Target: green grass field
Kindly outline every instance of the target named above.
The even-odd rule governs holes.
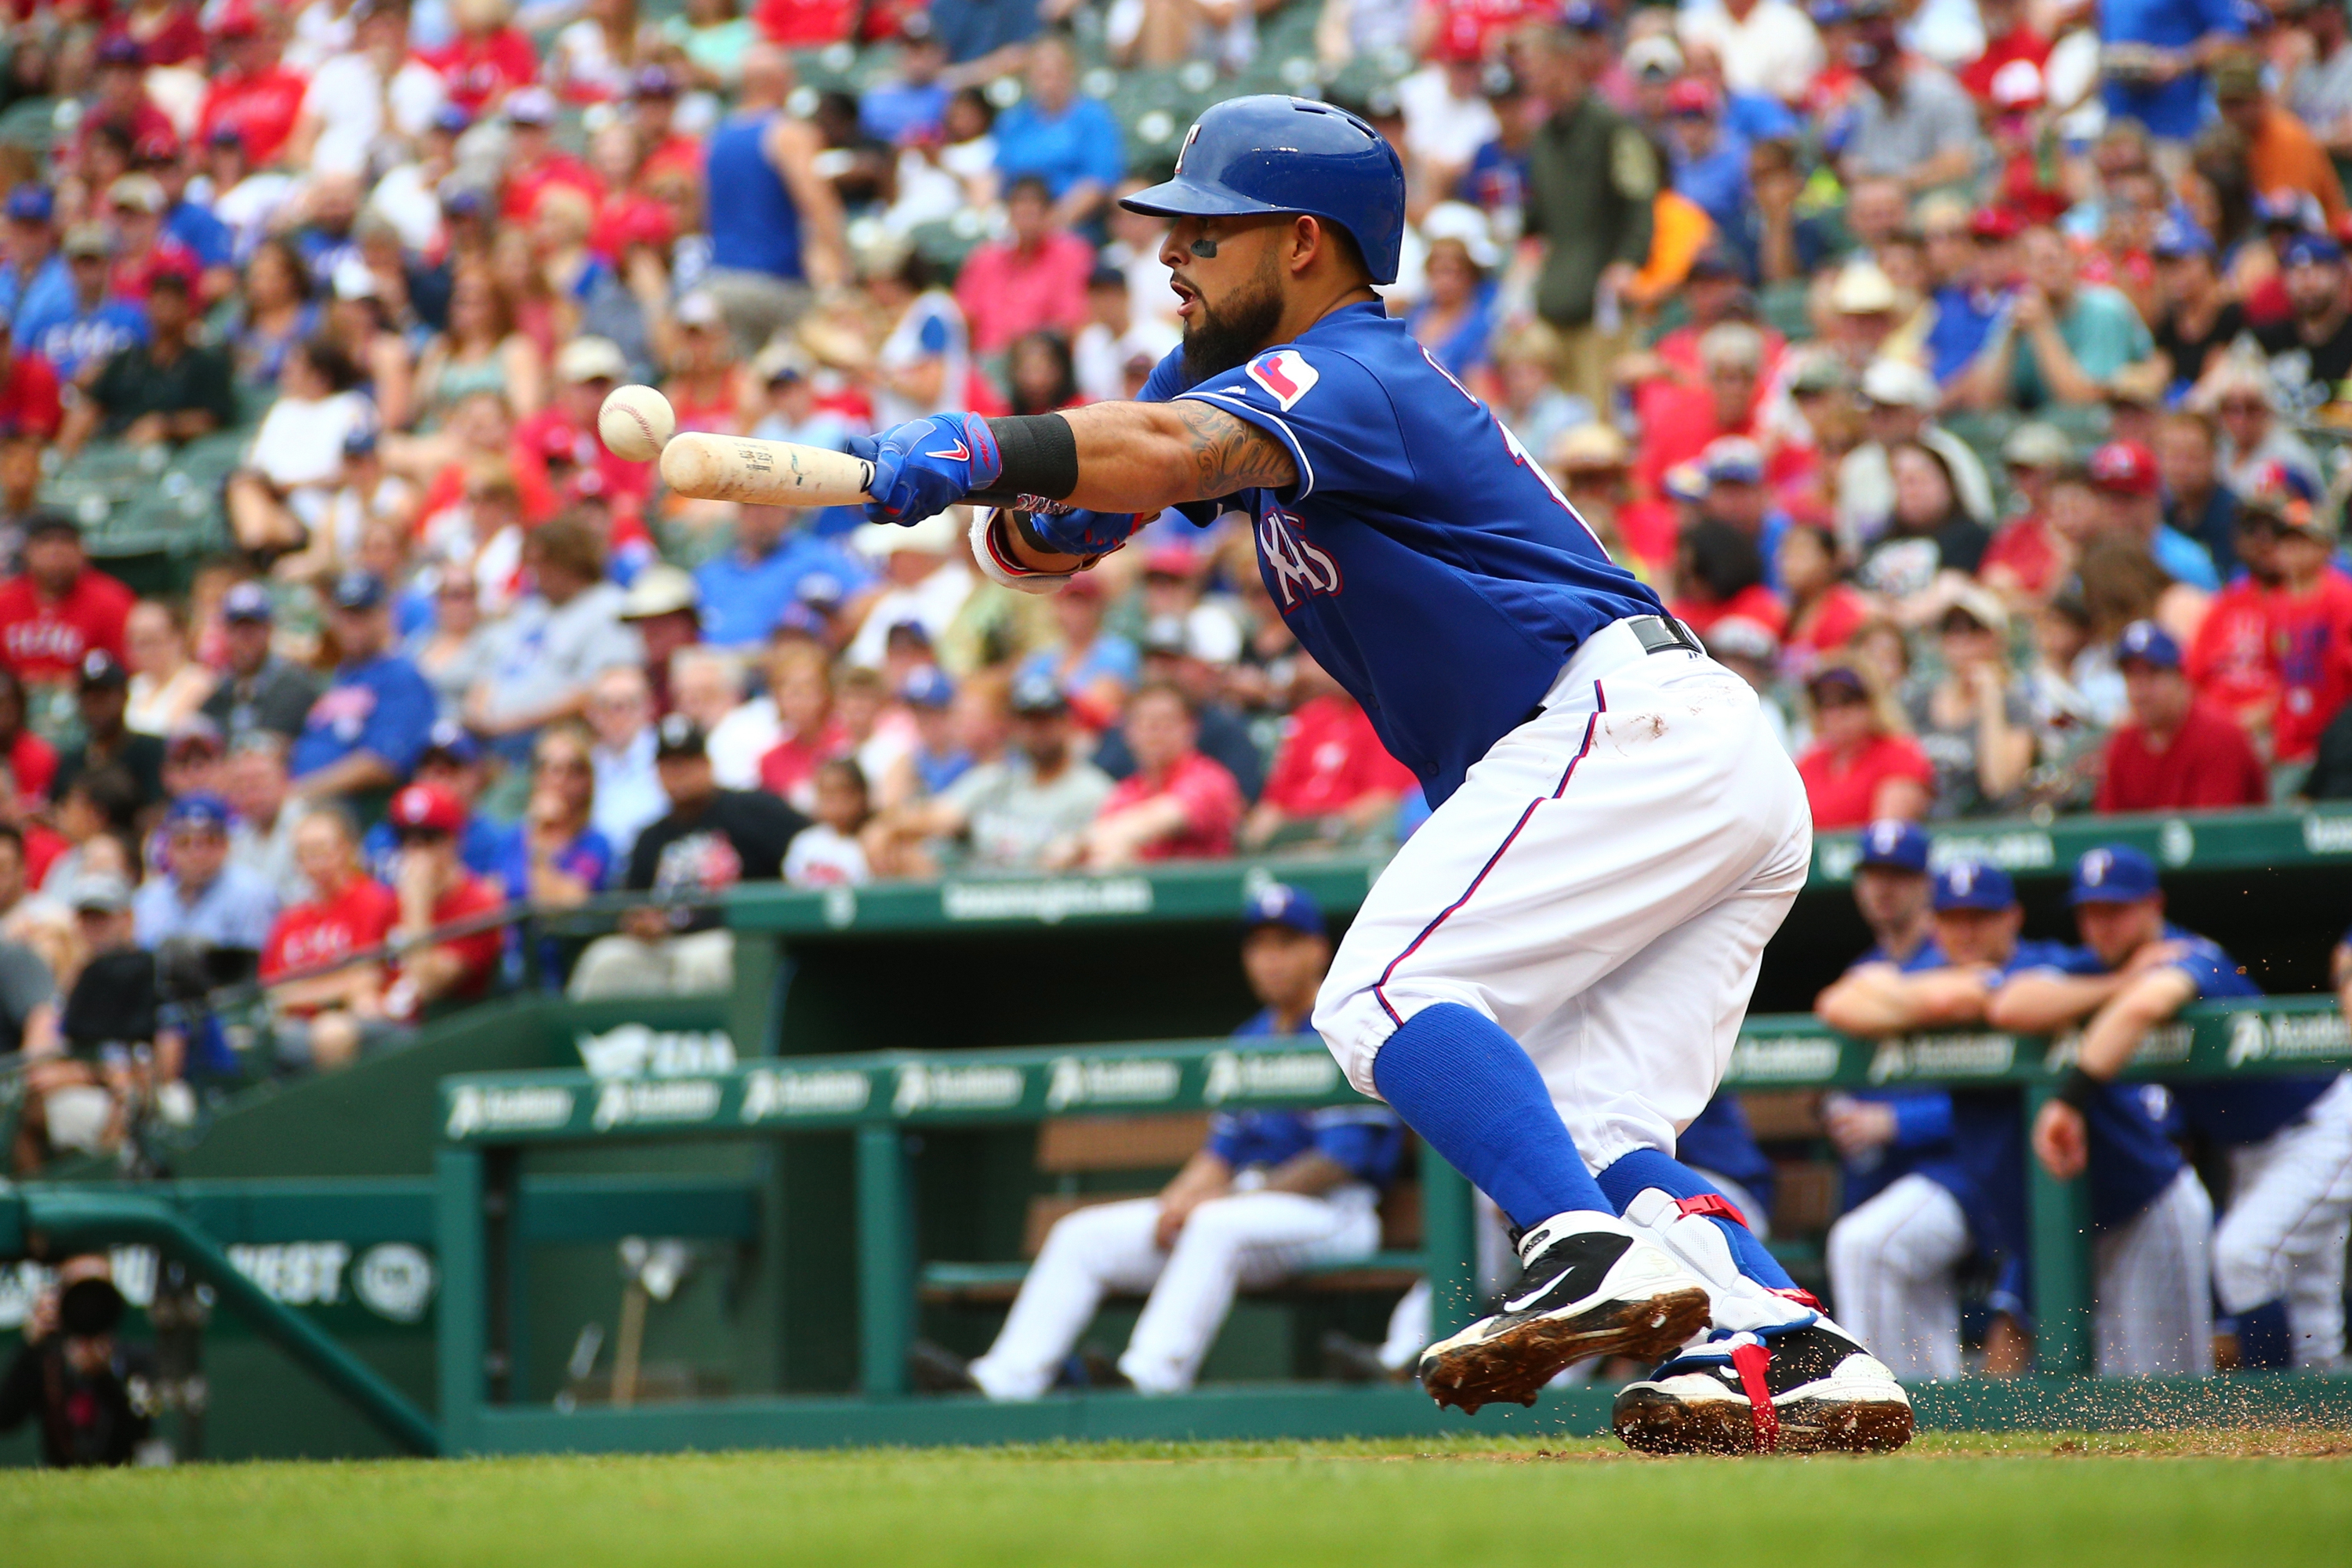
[[[1807,1568],[2161,1564],[2344,1564],[2352,1554],[2352,1434],[2228,1434],[2114,1436],[1931,1435],[1896,1458],[1727,1461],[1637,1459],[1611,1443],[1562,1441],[1071,1446],[1043,1448],[229,1466],[107,1473],[0,1472],[0,1557],[12,1563],[314,1565],[691,1563],[1085,1564],[1097,1568],[1186,1564],[1542,1564],[1545,1568],[1779,1560]]]

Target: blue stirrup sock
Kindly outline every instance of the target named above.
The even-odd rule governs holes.
[[[1599,1174],[1598,1184],[1610,1200],[1612,1211],[1622,1214],[1641,1192],[1656,1187],[1679,1199],[1722,1194],[1694,1170],[1662,1152],[1639,1149],[1618,1159]],[[1744,1277],[1775,1291],[1798,1289],[1793,1279],[1748,1228],[1725,1216],[1711,1215],[1706,1216],[1724,1231],[1736,1266]]]
[[[1381,1095],[1415,1131],[1524,1229],[1565,1211],[1620,1212],[1592,1178],[1550,1099],[1543,1079],[1523,1048],[1499,1026],[1465,1005],[1441,1003],[1420,1011],[1390,1036],[1374,1058],[1373,1078]]]

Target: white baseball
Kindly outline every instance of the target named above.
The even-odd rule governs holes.
[[[657,458],[676,429],[676,416],[670,403],[661,392],[648,385],[632,384],[616,387],[603,403],[598,418],[599,434],[608,451],[627,461],[650,461]]]

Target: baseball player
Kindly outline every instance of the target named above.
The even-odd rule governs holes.
[[[970,1384],[994,1400],[1034,1400],[1047,1390],[1108,1290],[1150,1292],[1118,1370],[1139,1392],[1170,1393],[1190,1388],[1240,1286],[1271,1284],[1301,1264],[1368,1258],[1379,1245],[1378,1196],[1402,1152],[1402,1131],[1392,1113],[1376,1107],[1337,1107],[1307,1112],[1245,1111],[1215,1115],[1208,1142],[1159,1196],[1080,1208],[1055,1224],[992,1349],[968,1367]],[[1265,1007],[1234,1032],[1237,1037],[1294,1034],[1303,1029],[1331,952],[1320,910],[1302,889],[1277,884],[1253,897],[1244,914],[1244,965],[1253,989]],[[927,1382],[947,1384],[933,1366]]]
[[[1232,512],[1255,537],[1264,584],[1299,642],[1363,705],[1389,752],[1416,773],[1434,810],[1375,886],[1339,950],[1313,1019],[1355,1087],[1384,1100],[1518,1226],[1521,1278],[1497,1311],[1425,1351],[1420,1375],[1440,1404],[1528,1401],[1565,1365],[1591,1355],[1663,1355],[1712,1327],[1713,1335],[1619,1396],[1619,1431],[1652,1448],[1880,1447],[1908,1439],[1910,1405],[1889,1373],[1796,1287],[1718,1193],[1671,1152],[1724,1072],[1768,941],[1807,876],[1811,832],[1802,787],[1744,681],[1709,659],[1648,588],[1617,564],[1517,440],[1387,315],[1374,288],[1397,275],[1406,192],[1397,153],[1360,119],[1320,102],[1257,95],[1216,104],[1189,131],[1171,180],[1126,198],[1129,209],[1173,220],[1163,247],[1184,336],[1134,400],[996,420],[943,414],[856,443],[875,466],[870,519],[908,524],[975,494],[1021,499],[974,516],[974,556],[995,582],[1045,592],[1121,546],[1139,522],[1174,506],[1198,524]]]
[[[2211,1239],[2213,1284],[2222,1310],[2234,1316],[2284,1297],[2295,1362],[2304,1367],[2334,1367],[2345,1353],[2343,1305],[2347,1217],[2352,1217],[2352,1074],[2264,1076],[2182,1083],[2172,1089],[2183,1125],[2230,1155],[2231,1201]],[[2221,947],[2167,921],[2156,867],[2145,855],[2126,846],[2108,846],[2086,853],[2074,873],[2077,925],[2099,964],[2063,988],[2071,1020],[2085,1017],[2078,1061],[2059,1098],[2044,1108],[2033,1130],[2034,1152],[2054,1174],[2067,1177],[2082,1167],[2083,1101],[2124,1068],[2152,1029],[2197,999],[2260,996],[2261,989]]]
[[[1986,1339],[1989,1366],[2021,1372],[2029,1352],[2019,1329],[2026,1228],[2021,1177],[2020,1098],[2013,1089],[1953,1092],[1938,1089],[1874,1090],[1832,1098],[1825,1120],[1844,1163],[1847,1211],[1831,1228],[1826,1253],[1832,1289],[1843,1319],[1868,1339],[1898,1376],[1948,1379],[1961,1375],[1958,1269],[1972,1254],[2003,1268]],[[2062,962],[2063,944],[2019,941],[2022,915],[2010,878],[1996,867],[1961,859],[1943,867],[1932,879],[1933,937],[1899,963],[1865,957],[1818,998],[1815,1011],[1835,1028],[1867,1037],[1979,1024],[2003,975],[2015,969]],[[1895,843],[1926,865],[1924,835],[1906,823]]]
[[[2209,1194],[2170,1141],[2180,1110],[2163,1086],[2108,1083],[2137,1047],[2148,1025],[2134,1023],[2119,1050],[2111,1037],[2121,1033],[2121,1016],[2110,1031],[2087,1030],[2080,1066],[2034,1123],[2033,1153],[2054,1176],[2070,1180],[2087,1172],[2095,1241],[2095,1361],[2102,1376],[2212,1371],[2210,1263],[2212,1207]],[[2074,868],[2069,898],[2084,943],[2053,963],[2019,967],[1989,1002],[1986,1019],[1999,1029],[2052,1035],[2102,1012],[2110,1001],[2131,991],[2138,975],[2168,966],[2180,954],[2166,936],[2158,902],[2151,926],[2123,917],[2157,896],[2154,866],[2134,849],[2113,846],[2086,853]]]

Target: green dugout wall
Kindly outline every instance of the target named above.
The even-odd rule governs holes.
[[[540,997],[496,1003],[436,1026],[425,1044],[344,1076],[248,1095],[181,1163],[178,1201],[278,1297],[313,1317],[426,1412],[436,1412],[448,1374],[434,1353],[447,1281],[434,1188],[449,1107],[437,1085],[447,1075],[579,1070],[581,1041],[634,1026],[688,1050],[722,1034],[739,1059],[884,1051],[919,1054],[1220,1037],[1252,1008],[1235,963],[1234,920],[1250,886],[1276,875],[1306,885],[1343,922],[1379,868],[1355,861],[1192,867],[1100,878],[973,879],[822,892],[746,889],[729,913],[744,940],[732,996],[579,1007]],[[512,1145],[508,1232],[530,1286],[510,1310],[499,1391],[517,1406],[551,1412],[583,1323],[614,1330],[621,1284],[612,1241],[620,1235],[691,1234],[696,1267],[677,1298],[649,1313],[645,1359],[684,1375],[688,1391],[808,1405],[854,1395],[881,1365],[862,1334],[859,1182],[880,1157],[852,1121],[781,1137],[524,1139]],[[2177,918],[2221,940],[2275,993],[2312,992],[2323,983],[2326,950],[2352,913],[2352,810],[1973,825],[1937,835],[1938,854],[1980,854],[2017,873],[2034,934],[2063,935],[2063,875],[2075,855],[2099,842],[2131,841],[2159,858]],[[1023,1207],[1043,1184],[1032,1168],[1034,1127],[1017,1119],[969,1118],[900,1128],[914,1147],[902,1183],[913,1260],[1017,1258]],[[214,1454],[390,1452],[383,1439],[225,1311],[215,1314],[205,1348],[214,1390],[207,1444]],[[1866,940],[1849,903],[1853,837],[1831,835],[1818,846],[1813,880],[1768,954],[1758,1013],[1799,1010]],[[1856,1059],[1804,1018],[1767,1028],[1760,1018],[1737,1070],[1748,1088],[1798,1087],[1895,1069],[1896,1058]],[[1288,1307],[1245,1301],[1209,1368],[1220,1379],[1277,1379],[1294,1365]],[[376,1248],[413,1248],[434,1270],[423,1313],[401,1321],[369,1302],[404,1278]],[[1237,1431],[1269,1421],[1271,1388],[1244,1381],[1210,1426]],[[916,1402],[879,1406],[850,1396],[851,1429],[905,1435]],[[1336,1392],[1291,1400],[1308,1425],[1371,1419]],[[1923,1072],[1958,1071],[1990,1047],[1910,1046]],[[748,1441],[760,1427],[739,1397],[708,1431]],[[1102,1402],[1055,1431],[1131,1429]],[[0,1352],[13,1348],[6,1279],[0,1277]],[[0,1441],[0,1459],[30,1452],[22,1435]]]

